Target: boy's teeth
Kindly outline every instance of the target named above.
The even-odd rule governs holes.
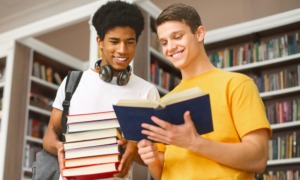
[[[181,53],[177,53],[172,56],[174,57],[179,56]]]
[[[115,58],[118,60],[122,61],[126,60],[126,58]]]

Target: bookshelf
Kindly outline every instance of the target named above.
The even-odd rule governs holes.
[[[161,10],[153,8],[153,11],[149,12],[147,8],[149,6],[148,1],[144,1],[143,4],[136,3],[141,7],[141,10],[145,18],[145,27],[143,31],[139,40],[136,52],[135,59],[136,59],[133,64],[134,73],[155,85],[159,91],[160,95],[163,96],[175,87],[179,83],[181,78],[181,74],[179,70],[173,66],[173,64],[168,61],[163,55],[161,51],[159,42],[154,27],[154,19],[157,17]],[[152,13],[156,11],[156,13]],[[145,53],[138,53],[143,52]],[[145,67],[147,68],[140,68]]]
[[[296,9],[291,11],[251,21],[214,30],[207,32],[207,37],[205,41],[205,47],[212,62],[218,67],[230,71],[243,73],[248,75],[253,78],[260,92],[260,94],[265,105],[268,118],[271,124],[273,134],[269,141],[269,159],[265,173],[260,178],[264,178],[277,176],[277,179],[290,178],[297,176],[299,177],[300,165],[300,142],[299,140],[300,114],[300,43],[299,39],[300,33],[300,9]]]
[[[226,27],[214,30],[208,31],[205,41],[205,47],[212,61],[216,66],[229,71],[244,73],[254,78],[258,85],[260,83],[257,79],[263,79],[263,77],[271,77],[272,74],[278,74],[275,76],[281,76],[281,80],[274,80],[267,83],[270,88],[266,91],[264,86],[260,85],[259,89],[261,89],[260,94],[266,106],[284,101],[286,99],[293,99],[300,98],[300,82],[298,82],[300,78],[300,71],[298,67],[300,56],[299,46],[300,26],[300,9],[290,11],[255,20]],[[170,64],[166,58],[162,54],[159,47],[157,37],[152,27],[153,20],[159,13],[152,13],[147,12],[146,7],[140,6],[145,10],[144,14],[146,21],[145,30],[142,35],[140,42],[142,42],[138,47],[138,52],[146,52],[137,56],[139,60],[134,62],[134,67],[145,67],[145,63],[147,68],[136,68],[134,72],[147,80],[156,84],[162,96],[173,88],[166,88],[158,82],[153,81],[153,69],[158,68],[152,68],[153,64],[158,65],[158,67],[173,74],[180,79],[180,72]],[[267,44],[270,44],[269,47],[272,51],[264,56],[259,57],[257,52],[253,50],[257,59],[250,61],[241,61],[239,64],[235,62],[235,66],[231,65],[227,65],[234,62],[227,62],[226,67],[215,61],[219,51],[229,51],[229,48],[234,49],[237,57],[237,50],[247,47],[247,52],[253,45],[253,49],[257,49],[261,43],[261,49],[267,49]],[[296,168],[300,171],[300,155],[294,158],[288,159],[269,160],[267,165],[266,174],[276,172],[280,170],[293,170]],[[285,134],[298,130],[300,126],[300,118],[294,118],[292,122],[288,122],[271,125],[275,137],[282,133]],[[279,52],[278,46],[274,47],[274,44],[277,39],[285,40],[289,39],[298,40],[298,50],[291,50],[290,47],[281,48]],[[295,80],[295,76],[294,78],[289,77],[291,73],[296,73],[297,75],[297,83],[287,83]],[[276,83],[278,87],[270,89]],[[250,58],[253,59],[252,54],[248,53]],[[158,76],[162,76],[159,71]]]
[[[51,113],[49,106],[55,95],[58,87],[58,83],[49,81],[33,75],[33,65],[35,61],[48,67],[53,67],[53,72],[57,72],[62,78],[66,75],[68,70],[77,69],[83,70],[87,68],[87,63],[73,57],[55,48],[33,38],[29,37],[9,44],[7,50],[0,59],[0,68],[5,67],[5,81],[1,84],[2,102],[2,112],[0,138],[1,138],[0,155],[0,179],[31,179],[31,163],[35,156],[36,147],[42,147],[43,128],[32,128],[37,127],[29,124],[36,124],[45,125],[48,121]],[[27,151],[24,149],[30,149],[32,146],[32,150]],[[50,104],[44,104],[40,102],[47,102]],[[42,101],[32,101],[33,99]],[[32,96],[33,92],[36,96]],[[34,122],[32,119],[36,119]]]
[[[24,113],[23,139],[22,166],[22,173],[21,177],[25,179],[31,178],[32,174],[32,164],[35,160],[35,154],[42,149],[42,140],[50,118],[52,108],[52,104],[59,86],[63,78],[67,75],[69,70],[83,70],[87,68],[85,63],[81,60],[72,57],[65,53],[34,38],[27,38],[20,41],[20,45],[28,52],[28,56],[23,60],[27,62],[26,70],[27,84],[25,84],[24,91],[25,96],[24,101],[25,106]]]
[[[84,38],[90,39],[90,45],[86,46],[89,52],[89,58],[83,60],[73,57],[65,51],[69,51],[69,46],[61,42],[70,42],[76,44],[82,42],[75,38],[71,40],[66,40],[62,38],[63,36],[52,38],[51,46],[41,41],[44,39],[35,37],[45,33],[53,32],[59,28],[64,28],[90,18],[93,12],[107,1],[95,1],[50,17],[45,19],[34,22],[0,34],[0,64],[4,60],[8,76],[6,76],[3,86],[3,103],[2,117],[0,123],[0,179],[28,179],[31,175],[31,168],[24,166],[25,151],[27,143],[37,145],[41,145],[41,139],[28,134],[29,117],[38,117],[43,123],[48,120],[50,113],[49,109],[41,107],[30,103],[29,93],[33,91],[38,94],[43,95],[51,100],[53,96],[53,92],[58,88],[57,84],[50,83],[32,75],[33,64],[35,55],[46,56],[46,60],[39,60],[43,63],[60,68],[52,68],[62,73],[68,68],[81,69],[85,69],[89,66],[93,66],[94,60],[97,56],[97,49],[92,47],[96,47],[95,33],[90,25],[90,35]],[[154,33],[151,27],[151,19],[156,17],[161,11],[148,0],[139,1],[127,0],[136,3],[142,9],[146,19],[145,30],[140,38],[133,65],[134,73],[150,81],[151,76],[151,61],[157,61],[162,69],[171,73],[180,78],[179,72],[163,57],[156,45],[151,42]],[[299,10],[276,16],[278,18],[268,18],[236,25],[211,31],[207,33],[206,43],[212,45],[211,48],[225,46],[230,39],[247,36],[249,34],[287,25],[299,21]],[[299,54],[289,56],[276,58],[271,61],[260,62],[236,67],[232,67],[231,71],[247,71],[242,69],[264,68],[262,67],[270,68],[278,66],[282,60],[285,65],[287,61],[294,62],[299,60]],[[290,88],[261,93],[262,97],[266,99],[278,98],[291,95],[296,95],[300,92],[298,87],[292,87]],[[299,164],[299,158],[294,158],[291,162],[288,160],[269,161],[269,166],[279,166]],[[146,169],[139,166],[133,173],[134,179],[145,179]],[[297,127],[296,122],[274,125],[271,128],[282,128],[283,130]],[[170,89],[162,87],[158,82],[157,86],[162,95],[166,94]],[[64,47],[55,48],[54,44],[59,44]],[[83,37],[86,33],[80,33],[78,37]],[[66,69],[61,70],[60,67],[66,67]],[[223,41],[223,45],[217,43]]]

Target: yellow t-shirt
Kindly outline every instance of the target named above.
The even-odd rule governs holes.
[[[241,138],[246,134],[252,131],[263,128],[269,129],[269,135],[271,135],[270,125],[267,119],[264,105],[260,97],[256,86],[252,79],[242,74],[229,72],[220,69],[216,69],[189,79],[183,79],[182,81],[171,93],[182,91],[194,87],[198,87],[205,92],[209,93],[210,97],[213,121],[214,131],[210,133],[202,135],[203,137],[214,141],[232,143],[239,143]],[[229,180],[253,180],[253,173],[244,172],[236,169],[230,168],[209,159],[203,157],[186,149],[171,145],[165,147],[164,167],[162,176],[162,180],[210,180],[214,179]],[[159,150],[164,150],[161,146],[158,146]]]

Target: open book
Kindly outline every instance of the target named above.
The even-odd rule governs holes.
[[[139,141],[139,140],[148,138],[144,135],[140,133],[142,129],[141,124],[144,123],[155,125],[153,121],[151,120],[151,116],[156,116],[161,119],[177,125],[183,124],[184,120],[183,116],[186,111],[190,111],[192,119],[198,133],[203,134],[213,131],[213,127],[211,110],[209,94],[205,93],[198,88],[192,88],[187,90],[170,95],[165,98],[160,102],[142,99],[122,99],[117,102],[113,107],[117,116],[122,131],[126,139]]]

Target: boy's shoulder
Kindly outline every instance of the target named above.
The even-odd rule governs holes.
[[[227,78],[230,79],[237,78],[241,80],[245,80],[252,79],[247,75],[242,73],[236,72],[227,71],[222,69],[219,69],[215,72],[217,72],[219,77]]]

